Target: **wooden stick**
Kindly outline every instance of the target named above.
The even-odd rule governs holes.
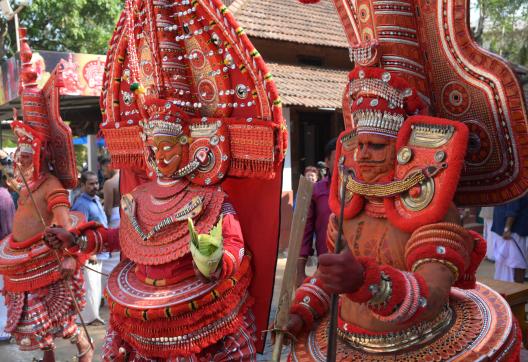
[[[290,306],[297,276],[297,262],[301,246],[313,189],[313,183],[301,176],[297,193],[288,248],[288,255],[282,282],[278,306],[274,324],[276,333],[275,342],[272,355],[272,361],[279,362],[281,354],[284,337],[283,330],[287,327]]]
[[[331,297],[330,322],[329,321],[328,333],[327,362],[336,362],[337,340],[337,327],[338,305],[339,295],[334,293]],[[339,167],[341,176],[340,201],[340,209],[338,233],[335,245],[334,253],[339,254],[342,248],[343,220],[344,206],[345,206],[347,175],[345,175],[344,160],[343,160]]]

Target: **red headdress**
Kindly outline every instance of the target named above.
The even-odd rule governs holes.
[[[346,125],[347,129],[351,127],[359,133],[373,133],[395,138],[403,124],[404,120],[411,115],[426,113],[426,105],[420,98],[416,90],[404,79],[380,68],[356,67],[349,75],[349,83],[345,94],[344,107],[350,111],[348,119],[352,123]]]
[[[401,76],[416,90],[433,115],[463,123],[469,128],[469,141],[455,199],[458,205],[474,205],[499,204],[520,196],[528,189],[528,163],[524,161],[528,154],[528,150],[525,146],[528,142],[528,115],[522,87],[509,63],[495,55],[480,48],[473,39],[469,27],[469,1],[450,0],[427,2],[418,2],[410,0],[380,2],[368,0],[334,0],[335,7],[340,17],[350,46],[351,58],[356,65],[381,67],[392,74]],[[349,127],[353,124],[347,115],[348,109],[344,106],[345,126]],[[299,0],[304,3],[314,3],[318,0]]]
[[[221,182],[239,216],[245,241],[254,256],[255,279],[250,292],[256,299],[255,309],[259,331],[266,330],[273,285],[278,235],[282,163],[286,146],[286,130],[282,115],[281,102],[271,75],[260,55],[228,10],[219,0],[176,2],[161,0],[127,0],[111,41],[106,64],[101,105],[103,116],[102,131],[109,148],[114,166],[121,168],[121,189],[123,193],[131,191],[138,184],[137,169],[145,170],[151,177],[155,176],[152,154],[148,147],[150,133],[155,132],[182,132],[180,138],[184,145],[184,162],[176,177],[186,177],[194,184],[209,185]],[[264,345],[259,332],[259,350]]]
[[[65,188],[74,188],[77,182],[77,175],[71,130],[61,119],[59,106],[60,98],[59,90],[62,85],[61,78],[61,65],[55,69],[43,88],[39,89],[36,82],[37,75],[32,66],[32,52],[27,42],[26,35],[26,29],[20,28],[22,69],[20,76],[20,91],[23,120],[13,122],[12,127],[18,138],[19,152],[30,151],[33,155],[34,177],[38,178],[45,167],[51,171],[62,183]]]

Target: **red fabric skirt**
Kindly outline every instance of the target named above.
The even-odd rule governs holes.
[[[58,337],[67,338],[71,337],[78,327],[75,322],[77,314],[68,286],[64,280],[60,280],[52,284],[31,292],[7,292],[5,296],[8,313],[8,319],[5,331],[11,333],[14,337],[21,350],[49,349],[54,347],[53,339]],[[84,305],[84,295],[82,274],[79,269],[72,279],[68,280],[81,309]]]
[[[135,349],[120,338],[118,333],[111,327],[108,329],[103,349],[103,360],[108,362],[122,360],[130,362],[204,362],[241,361],[256,361],[255,333],[256,335],[255,318],[250,309],[244,314],[244,322],[237,332],[224,337],[216,343],[203,350],[198,354],[194,354],[186,357],[176,356],[172,356],[166,359],[152,358],[142,355]],[[119,348],[126,350],[126,354],[119,357]]]

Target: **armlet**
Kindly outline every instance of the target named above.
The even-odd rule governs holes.
[[[455,282],[459,281],[466,272],[470,266],[474,247],[474,239],[466,229],[459,225],[451,223],[438,223],[419,227],[412,235],[406,245],[405,256],[407,268],[411,271],[415,271],[425,264],[430,263],[439,263],[447,267],[452,273]]]
[[[63,189],[58,189],[53,191],[49,194],[49,195],[47,199],[47,208],[49,212],[52,212],[54,208],[58,207],[63,206],[69,209],[70,208],[69,195],[68,191]]]

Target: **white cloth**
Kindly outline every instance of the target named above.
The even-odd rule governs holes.
[[[111,228],[115,228],[119,227],[120,223],[120,208],[118,205],[117,207],[113,207],[111,211],[111,215],[110,218],[108,222],[108,227]]]
[[[5,332],[4,329],[6,325],[7,321],[7,309],[5,304],[5,300],[3,296],[4,295],[0,293],[0,339],[10,338],[10,334]],[[3,280],[3,276],[0,275],[0,289],[3,289],[4,285]]]
[[[103,290],[105,289],[108,281],[108,276],[117,265],[120,261],[120,252],[104,252],[97,255],[98,260],[102,261],[102,273],[107,275],[102,275],[101,284]]]
[[[101,274],[83,267],[84,279],[84,286],[86,294],[85,298],[87,303],[81,313],[81,314],[85,323],[89,324],[96,320],[96,319],[101,320],[99,313],[102,295],[102,281]],[[85,265],[94,270],[101,272],[103,263],[98,258],[97,264],[93,264],[87,261]]]
[[[528,254],[527,241],[527,237],[522,237],[515,233],[512,234],[512,239],[506,240],[502,238],[502,236],[492,232],[494,239],[495,272],[494,278],[498,280],[514,282],[514,269],[528,269],[528,264],[525,258]]]
[[[484,219],[483,230],[483,237],[486,241],[487,244],[486,257],[488,260],[495,261],[495,256],[494,252],[495,244],[495,239],[497,235],[491,231],[491,230],[493,223],[493,219]]]

